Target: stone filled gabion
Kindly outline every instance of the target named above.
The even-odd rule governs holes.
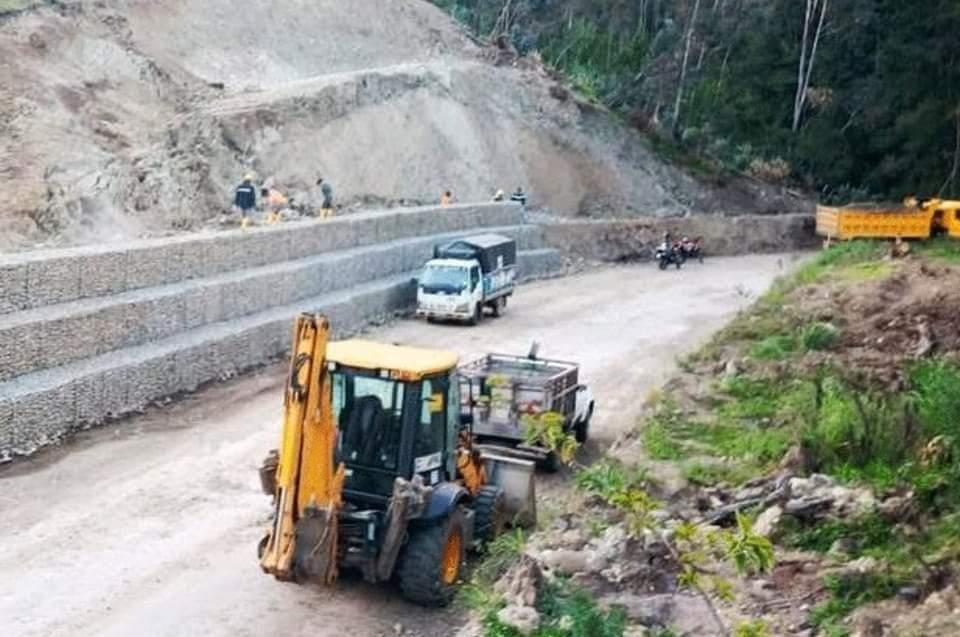
[[[4,257],[0,264],[5,304],[0,304],[0,462],[58,442],[72,432],[142,410],[150,404],[240,374],[286,354],[292,319],[300,311],[319,311],[328,314],[338,335],[356,331],[370,322],[410,307],[416,299],[411,277],[432,254],[434,244],[477,230],[502,232],[517,238],[521,250],[518,267],[524,279],[556,274],[564,265],[559,251],[542,247],[542,232],[535,226],[522,226],[518,205],[484,204],[357,214],[329,221],[309,221],[268,228],[143,241],[124,246],[77,248]]]

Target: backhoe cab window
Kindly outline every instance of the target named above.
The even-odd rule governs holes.
[[[335,372],[333,376],[332,396],[333,412],[340,434],[338,438],[338,458],[351,467],[361,467],[393,473],[397,472],[402,430],[402,410],[405,386],[399,382],[374,377],[358,376]]]
[[[415,442],[415,473],[426,474],[427,483],[431,484],[440,478],[438,473],[435,477],[432,473],[443,465],[447,426],[446,408],[445,385],[439,378],[435,380],[424,380],[421,386],[421,410],[420,421]]]

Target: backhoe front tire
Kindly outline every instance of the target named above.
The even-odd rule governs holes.
[[[484,485],[478,492],[474,499],[475,525],[475,537],[485,543],[491,541],[501,534],[507,522],[506,501],[506,494],[502,488],[494,485]]]
[[[463,515],[457,510],[447,517],[425,523],[417,528],[410,528],[408,542],[401,556],[397,571],[397,577],[402,594],[408,600],[419,605],[431,607],[447,606],[453,600],[460,578],[460,570],[465,556],[465,523]]]

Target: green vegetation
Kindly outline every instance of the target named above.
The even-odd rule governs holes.
[[[769,627],[763,620],[757,620],[756,621],[744,622],[737,626],[734,632],[734,637],[772,637]]]
[[[523,415],[521,424],[524,432],[524,444],[543,447],[556,453],[563,464],[568,464],[573,461],[578,445],[575,437],[566,430],[564,416],[556,412],[547,412],[537,415]]]
[[[0,14],[11,12],[20,11],[31,8],[37,5],[41,4],[42,0],[0,0]]]
[[[626,617],[622,610],[616,609],[606,612],[600,610],[590,596],[567,582],[560,581],[547,584],[540,589],[536,608],[541,617],[541,626],[531,637],[622,637],[626,627]],[[520,633],[511,627],[505,625],[498,620],[496,609],[489,609],[484,616],[484,637],[520,637]]]
[[[842,482],[871,486],[876,492],[912,493],[907,507],[895,521],[878,513],[806,523],[787,517],[780,529],[780,541],[788,547],[827,553],[838,539],[853,541],[846,551],[849,558],[874,557],[890,567],[879,573],[830,578],[824,583],[830,599],[815,608],[810,617],[825,635],[848,635],[843,620],[857,607],[890,597],[903,584],[924,582],[960,555],[960,360],[949,354],[896,364],[903,381],[895,386],[856,372],[851,352],[843,348],[842,333],[833,324],[810,320],[792,294],[802,286],[828,284],[840,289],[892,275],[898,265],[884,258],[883,244],[860,241],[837,245],[817,255],[777,284],[689,361],[692,372],[731,356],[743,361],[714,385],[712,407],[684,413],[675,407],[680,398],[666,393],[657,403],[657,413],[640,429],[648,454],[657,459],[683,460],[686,476],[695,484],[739,483],[772,470],[790,447],[798,444],[806,470],[830,474]],[[960,245],[936,240],[919,246],[915,253],[926,259],[960,263]],[[826,357],[806,357],[813,351],[827,353]]]
[[[734,462],[719,461],[711,463],[694,462],[686,466],[683,473],[690,483],[703,486],[709,486],[722,484],[737,485],[747,481],[757,475],[762,469],[744,462]]]
[[[575,484],[580,489],[598,496],[604,499],[609,499],[620,493],[633,489],[644,489],[648,484],[648,474],[645,469],[636,467],[627,467],[622,463],[612,459],[603,459],[579,471],[575,477]]]
[[[811,615],[812,622],[828,635],[840,637],[848,634],[848,630],[839,623],[854,610],[860,606],[892,597],[903,582],[892,576],[875,574],[861,574],[863,575],[829,576],[823,582],[831,596],[830,600],[812,610]]]
[[[565,3],[533,0],[433,0],[481,36],[503,35],[523,54],[538,49],[547,65],[562,72],[584,96],[618,111],[649,134],[654,148],[672,159],[702,169],[718,165],[769,180],[787,180],[816,191],[824,200],[844,202],[882,197],[897,199],[912,193],[956,197],[960,191],[960,171],[955,170],[960,125],[960,65],[956,64],[951,34],[960,31],[960,5],[952,0],[930,0],[920,5],[889,0],[855,0],[817,5],[827,7],[807,85],[798,87],[801,58],[808,62],[820,15],[815,9],[804,41],[806,3],[781,0],[754,2],[575,0]]]
[[[843,538],[855,540],[856,547],[850,556],[856,558],[876,551],[885,552],[895,543],[899,541],[890,523],[876,515],[872,514],[853,520],[840,519],[824,521],[812,526],[804,526],[790,520],[786,521],[784,543],[794,548],[827,553],[836,541]]]

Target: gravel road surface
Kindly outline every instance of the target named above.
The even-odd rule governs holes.
[[[458,610],[428,611],[405,604],[389,586],[372,586],[346,576],[335,590],[277,582],[260,573],[254,551],[270,514],[269,500],[260,493],[256,469],[265,452],[279,441],[283,366],[278,365],[119,424],[84,435],[66,447],[5,468],[0,474],[0,630],[7,637],[220,636],[231,637],[273,635],[314,637],[394,635],[398,624],[422,637],[448,637],[461,622]],[[649,265],[609,267],[522,287],[501,319],[489,319],[476,328],[401,321],[371,331],[369,337],[390,342],[452,348],[467,357],[490,351],[525,354],[533,340],[541,342],[540,355],[579,361],[597,399],[594,438],[603,445],[632,424],[649,389],[666,380],[679,354],[693,349],[790,266],[791,257],[750,256],[715,260],[664,273]]]

